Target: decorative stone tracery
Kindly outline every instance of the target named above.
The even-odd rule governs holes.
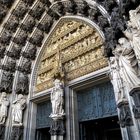
[[[111,1],[113,0],[108,1],[104,0],[102,1],[92,2],[88,0],[84,1],[53,1],[45,1],[35,2],[32,0],[27,1],[25,0],[21,0],[23,1],[19,1],[11,13],[11,14],[8,19],[9,24],[5,24],[4,26],[4,30],[9,30],[11,35],[9,36],[13,36],[13,34],[16,30],[18,26],[19,27],[29,33],[31,33],[33,28],[36,27],[47,33],[50,31],[51,27],[55,21],[56,20],[65,15],[74,15],[85,16],[89,18],[97,24],[98,24],[103,31],[105,35],[106,41],[105,46],[109,46],[104,48],[106,48],[103,52],[108,55],[112,55],[111,49],[109,48],[114,48],[116,43],[115,39],[119,38],[118,37],[118,34],[121,35],[119,32],[124,29],[124,19],[122,15],[123,14],[127,13],[126,11],[131,8],[128,6],[132,3],[135,8],[139,3],[138,1],[134,1],[128,0],[127,2],[125,1]],[[39,43],[33,40],[35,39],[34,34],[29,40],[28,37],[24,37],[20,38],[25,41],[20,41],[18,37],[18,32],[17,32],[14,37],[13,41],[23,46],[28,40],[38,45],[39,46],[41,46],[41,41],[43,37],[39,38],[40,42]],[[11,37],[6,38],[6,43],[2,38],[2,43],[6,44],[5,45],[10,43],[11,39]],[[39,21],[38,21],[45,12],[44,9],[47,11],[46,18],[43,19],[43,18]],[[29,22],[31,21],[26,19],[30,17],[30,16],[31,14],[33,18],[37,18],[36,19],[32,19],[33,22]],[[48,23],[48,16],[49,14],[52,18]],[[31,10],[29,10],[33,2],[34,2],[34,6],[32,6]],[[40,6],[41,11],[35,9]],[[44,19],[45,19],[46,24],[42,24],[43,21],[44,23]],[[2,56],[3,58],[3,54],[5,50],[6,49],[3,49]],[[30,26],[30,30],[26,31]],[[112,17],[110,22],[109,20],[111,16]],[[16,56],[18,59],[21,55],[18,57]],[[22,55],[25,56],[25,53]],[[30,15],[28,15],[28,11],[29,13]],[[25,19],[22,17],[26,17]],[[33,59],[35,56],[34,54]]]
[[[0,87],[1,91],[5,91],[11,94],[12,89],[16,89],[16,93],[22,92],[28,94],[29,89],[29,84],[27,79],[32,69],[31,64],[36,57],[36,53],[40,48],[43,40],[50,31],[53,26],[58,19],[63,16],[68,15],[76,15],[85,17],[90,19],[94,22],[103,30],[106,40],[105,44],[101,43],[94,46],[96,56],[92,55],[94,51],[92,51],[87,46],[87,50],[82,49],[83,52],[74,53],[70,61],[67,54],[65,56],[66,51],[62,51],[62,56],[68,59],[62,61],[67,72],[67,79],[71,80],[89,73],[94,71],[107,65],[106,59],[102,60],[102,58],[98,57],[98,63],[94,61],[89,63],[86,62],[90,59],[94,60],[98,55],[102,57],[102,52],[98,50],[98,46],[104,46],[104,51],[107,57],[112,55],[112,49],[116,48],[117,40],[122,36],[122,31],[125,30],[126,26],[125,22],[128,17],[127,13],[132,8],[128,5],[132,5],[133,9],[139,4],[139,0],[124,0],[120,1],[108,0],[110,1],[104,0],[101,1],[97,0],[96,2],[92,1],[91,4],[89,0],[83,1],[76,1],[72,0],[62,1],[56,1],[40,0],[40,2],[31,0],[20,0],[16,5],[10,14],[6,22],[8,23],[2,23],[2,19],[4,19],[9,8],[13,1],[6,1],[0,0],[0,17],[0,22],[4,26],[0,35],[0,57],[2,61],[1,69],[2,75],[0,79],[1,83]],[[46,75],[52,77],[52,73],[48,73],[41,76],[41,80],[42,79],[46,78]],[[17,84],[13,83],[13,76],[16,69],[16,72],[14,77],[18,80]],[[15,63],[18,59],[22,65],[15,67]],[[46,71],[53,69],[52,65],[48,64],[49,68],[45,68]],[[28,44],[32,43],[34,47],[29,48]],[[19,71],[24,73],[24,76],[20,76]],[[21,47],[17,48],[12,44],[16,44]],[[79,66],[79,61],[85,63]],[[47,82],[48,87],[53,86]],[[26,58],[29,63],[26,63],[24,58]],[[78,71],[79,67],[80,67],[82,72]],[[32,20],[27,20],[30,16]],[[15,132],[21,132],[19,131],[15,129]],[[29,65],[30,69],[26,70]],[[69,50],[70,53],[73,50]],[[74,65],[77,65],[76,69]],[[35,4],[32,6],[33,2]],[[54,61],[53,59],[49,61]],[[84,45],[86,46],[86,42]],[[72,47],[74,48],[74,44]],[[80,57],[76,56],[80,55]],[[77,77],[77,73],[79,74]],[[23,78],[25,76],[27,78]],[[13,58],[14,62],[12,60]]]

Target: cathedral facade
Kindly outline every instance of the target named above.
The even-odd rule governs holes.
[[[140,140],[140,0],[0,0],[0,140]]]

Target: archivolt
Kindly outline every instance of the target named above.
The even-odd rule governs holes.
[[[0,41],[1,45],[0,56],[2,61],[1,68],[0,85],[0,89],[9,92],[14,92],[19,93],[28,94],[29,81],[30,73],[32,69],[36,55],[40,49],[43,44],[44,40],[48,35],[52,28],[60,18],[68,15],[85,17],[97,24],[104,33],[105,39],[107,43],[105,44],[106,50],[108,56],[111,54],[110,49],[112,46],[115,47],[114,39],[116,38],[115,34],[113,31],[116,27],[116,31],[123,30],[124,26],[123,23],[123,19],[119,17],[118,12],[120,10],[118,1],[110,3],[111,2],[106,2],[106,8],[95,2],[89,0],[81,1],[68,0],[51,3],[47,0],[35,1],[32,6],[33,1],[26,1],[24,0],[19,2],[9,17],[9,19],[4,25],[3,29],[1,33]],[[118,24],[117,25],[118,19],[120,19]],[[12,85],[9,84],[12,83]]]

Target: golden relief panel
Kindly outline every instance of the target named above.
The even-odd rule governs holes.
[[[60,24],[52,34],[53,34],[47,42],[45,52],[42,57],[40,63],[37,75],[36,90],[36,92],[39,92],[49,88],[52,87],[54,75],[55,75],[59,72],[62,71],[65,76],[66,83],[74,79],[90,73],[97,70],[101,69],[107,66],[108,65],[107,60],[103,55],[102,48],[103,44],[102,39],[97,31],[93,28],[92,28],[88,25],[78,21],[66,21],[62,23],[60,23]]]

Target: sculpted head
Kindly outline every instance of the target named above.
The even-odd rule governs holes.
[[[6,92],[2,92],[2,93],[1,97],[4,98],[6,98],[7,97]]]
[[[58,79],[57,78],[54,82],[55,88],[60,88],[61,86],[61,81]]]
[[[18,100],[22,99],[24,96],[21,94],[18,95]]]
[[[129,11],[130,19],[130,20],[135,17],[136,13],[137,14],[136,10],[131,10]]]
[[[118,41],[119,44],[122,45],[126,43],[127,41],[127,39],[125,38],[120,38]]]

